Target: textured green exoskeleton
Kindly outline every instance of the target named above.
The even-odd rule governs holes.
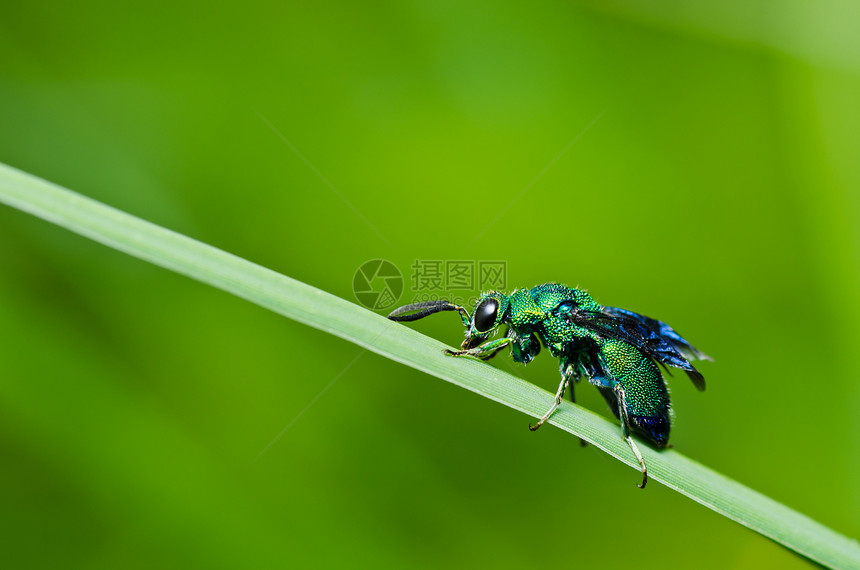
[[[659,448],[667,446],[670,429],[670,399],[658,364],[683,369],[700,391],[705,389],[704,377],[688,362],[695,359],[710,359],[663,322],[620,308],[600,306],[585,291],[558,284],[543,284],[530,289],[519,289],[509,295],[493,291],[482,294],[471,316],[465,308],[442,301],[411,304],[397,309],[387,317],[396,321],[413,321],[441,311],[458,311],[467,330],[460,351],[446,351],[453,356],[468,356],[487,361],[509,345],[515,361],[527,364],[540,352],[542,344],[560,363],[561,380],[553,405],[539,421],[529,428],[534,431],[549,419],[561,403],[566,389],[574,402],[573,384],[583,376],[598,388],[622,426],[622,433],[638,460],[643,476],[641,488],[647,483],[647,471],[642,455],[630,435],[631,430],[643,436]],[[506,329],[503,337],[490,340],[504,325]]]

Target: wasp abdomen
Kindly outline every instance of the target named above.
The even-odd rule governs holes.
[[[669,440],[670,426],[670,421],[668,415],[654,417],[640,416],[628,414],[628,418],[632,429],[645,437],[661,448],[666,446]]]

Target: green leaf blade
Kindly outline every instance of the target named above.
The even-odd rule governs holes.
[[[534,417],[540,417],[552,403],[553,395],[505,372],[476,361],[448,358],[442,352],[445,345],[335,296],[208,245],[130,215],[0,163],[0,201],[113,248],[223,290],[292,319],[340,337],[383,356],[429,374]],[[860,568],[860,547],[858,543],[777,502],[672,450],[656,451],[645,445],[641,446],[651,478],[814,561],[833,568]],[[638,469],[636,460],[619,434],[618,426],[581,407],[564,402],[550,423],[582,438],[621,461]]]

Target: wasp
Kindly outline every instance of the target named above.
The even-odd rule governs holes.
[[[622,435],[638,460],[642,474],[641,489],[648,481],[647,469],[641,453],[631,435],[631,431],[639,434],[659,448],[667,447],[671,425],[669,393],[658,365],[684,370],[699,391],[705,390],[704,377],[689,360],[712,360],[663,322],[625,309],[599,305],[586,291],[554,283],[546,283],[532,288],[516,290],[509,294],[493,291],[481,294],[471,315],[464,307],[441,300],[411,304],[398,308],[388,315],[389,319],[402,322],[414,321],[441,311],[458,311],[465,327],[465,337],[460,350],[445,350],[448,355],[489,360],[509,346],[514,361],[527,364],[537,356],[543,345],[559,362],[561,380],[552,406],[530,429],[534,432],[551,417],[561,403],[566,390],[574,403],[574,384],[584,377],[600,391],[614,415],[620,420]],[[503,328],[504,336],[492,339]]]

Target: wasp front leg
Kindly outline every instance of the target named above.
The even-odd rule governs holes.
[[[487,342],[478,346],[464,350],[454,351],[446,348],[444,352],[449,355],[458,357],[467,356],[476,358],[485,361],[490,359],[503,349],[512,343],[512,339],[507,337]]]
[[[506,334],[512,341],[512,351],[511,355],[514,361],[519,363],[526,364],[530,363],[539,353],[541,349],[540,343],[537,337],[534,333],[525,332],[519,333],[511,327]]]

